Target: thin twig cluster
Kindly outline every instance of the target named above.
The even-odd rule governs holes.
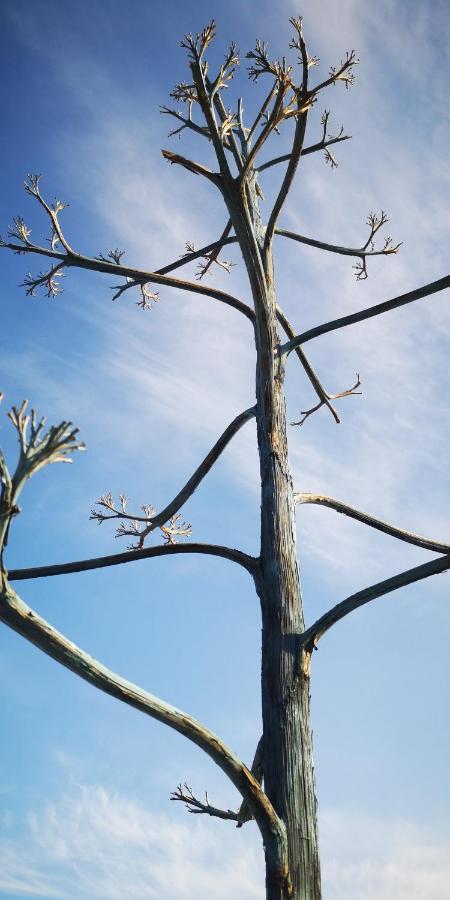
[[[119,494],[119,506],[117,506],[112,494],[108,491],[98,499],[90,514],[90,519],[96,521],[100,524],[109,519],[121,519],[120,523],[116,530],[115,537],[131,536],[137,538],[137,542],[127,546],[127,550],[138,550],[143,548],[146,537],[158,526],[165,544],[178,544],[177,538],[186,538],[191,536],[192,528],[190,524],[183,521],[180,513],[176,513],[170,517],[166,523],[157,526],[154,522],[156,511],[152,505],[144,505],[140,507],[143,515],[130,514],[127,510],[128,498],[123,494]]]

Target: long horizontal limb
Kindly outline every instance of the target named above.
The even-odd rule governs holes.
[[[8,242],[4,242],[2,246],[19,253],[43,255],[47,258],[61,260],[66,268],[78,268],[90,270],[110,275],[114,277],[121,276],[130,281],[123,289],[146,284],[155,284],[178,289],[202,295],[216,299],[232,307],[242,313],[253,322],[254,316],[253,310],[238,299],[227,293],[198,283],[179,279],[165,275],[138,269],[77,254],[72,256],[37,245],[24,246]]]
[[[311,328],[289,341],[280,348],[281,353],[287,354],[296,348],[312,339],[327,333],[376,316],[415,301],[419,300],[450,287],[450,276],[448,275],[440,279],[409,292],[394,298],[375,305],[367,309],[341,317]]]
[[[184,554],[202,554],[224,558],[239,564],[253,575],[258,562],[257,559],[236,549],[223,546],[204,543],[191,543],[189,544],[166,544],[89,559],[80,560],[66,563],[18,569],[13,569],[8,572],[8,580],[13,581],[24,580],[76,573],[123,564],[156,557]]]
[[[439,553],[450,554],[450,544],[423,537],[399,528],[328,496],[310,493],[300,492],[294,494],[294,501],[303,504],[313,504],[327,507],[380,531],[398,539],[430,551]]]

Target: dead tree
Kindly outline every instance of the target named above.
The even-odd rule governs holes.
[[[0,617],[4,623],[91,684],[180,732],[209,755],[243,796],[239,811],[223,810],[197,798],[185,784],[172,795],[191,811],[233,821],[240,826],[253,816],[261,832],[266,860],[266,897],[270,900],[316,900],[321,896],[315,792],[310,721],[310,673],[312,653],[327,630],[357,608],[382,595],[450,568],[450,546],[406,532],[330,497],[295,492],[289,469],[284,390],[285,370],[289,355],[298,358],[317,396],[317,404],[299,414],[298,426],[323,406],[340,422],[334,401],[359,393],[360,380],[336,394],[329,393],[307,359],[304,346],[315,337],[388,312],[450,286],[449,276],[371,307],[324,323],[298,334],[277,301],[272,255],[275,235],[355,259],[357,279],[367,278],[368,257],[394,255],[400,246],[387,237],[378,245],[379,232],[387,220],[385,213],[368,216],[368,232],[358,248],[337,246],[285,230],[278,223],[302,157],[321,151],[332,168],[336,163],[331,147],[350,138],[342,129],[333,137],[329,132],[329,112],[322,114],[322,132],[310,145],[304,142],[309,111],[320,95],[339,81],[348,89],[358,60],[351,50],[323,81],[310,78],[318,60],[308,55],[300,19],[292,18],[293,37],[290,46],[298,61],[271,60],[266,44],[259,41],[248,55],[250,79],[267,81],[267,94],[253,122],[245,124],[242,99],[233,112],[222,98],[240,60],[234,43],[215,74],[204,57],[215,33],[214,21],[199,34],[186,36],[181,43],[188,55],[189,77],[170,94],[180,106],[162,108],[162,112],[176,120],[175,134],[188,129],[205,140],[214,153],[216,169],[164,149],[163,155],[170,163],[206,180],[222,196],[228,219],[220,237],[200,250],[188,243],[184,256],[154,272],[124,266],[122,251],[115,249],[97,257],[86,256],[71,247],[60,224],[61,201],[48,202],[41,192],[39,176],[29,176],[24,189],[35,198],[50,221],[49,246],[34,243],[24,219],[16,217],[2,246],[20,254],[49,258],[51,268],[37,275],[28,274],[23,282],[29,295],[41,287],[53,298],[61,291],[60,277],[72,268],[90,269],[122,280],[115,288],[114,299],[137,288],[139,306],[146,310],[158,297],[154,285],[201,294],[228,305],[245,317],[256,351],[256,404],[234,418],[180,492],[159,512],[144,506],[139,513],[129,512],[125,496],[102,495],[91,515],[95,520],[119,520],[118,534],[135,538],[126,552],[94,559],[8,572],[3,553],[18,507],[19,494],[28,479],[49,462],[68,461],[72,452],[84,448],[70,422],[45,430],[44,421],[28,414],[26,402],[8,414],[19,438],[19,460],[13,473],[1,453],[0,547],[1,551]],[[262,705],[263,733],[250,768],[201,723],[106,669],[30,609],[11,586],[14,581],[71,573],[178,553],[199,553],[220,556],[248,570],[260,599],[262,622]],[[322,504],[390,535],[439,554],[438,558],[370,586],[337,604],[313,623],[305,625],[296,550],[294,512],[296,503]],[[179,512],[240,428],[253,417],[256,421],[261,483],[261,550],[258,558],[229,547],[176,541],[191,534]],[[253,308],[226,292],[204,285],[203,276],[215,265],[229,270],[230,263],[219,256],[224,246],[237,244],[248,275]],[[289,153],[261,162],[261,154],[274,134],[289,122],[294,127]],[[274,166],[282,172],[276,197],[265,224],[261,214],[263,173]],[[184,281],[170,273],[197,259],[197,281]],[[164,543],[146,548],[145,540],[159,528]]]

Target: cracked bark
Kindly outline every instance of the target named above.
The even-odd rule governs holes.
[[[261,605],[262,623],[262,692],[264,789],[275,810],[286,826],[290,881],[289,894],[270,870],[270,861],[266,858],[266,900],[319,900],[321,895],[315,787],[310,720],[309,666],[297,666],[298,652],[305,625],[296,550],[293,486],[289,468],[284,390],[278,364],[277,310],[271,249],[264,251],[264,230],[260,221],[256,194],[250,181],[250,189],[245,195],[226,197],[231,219],[243,253],[255,306],[257,429],[261,483],[261,551],[259,571],[254,576]],[[244,199],[244,216],[241,203]]]

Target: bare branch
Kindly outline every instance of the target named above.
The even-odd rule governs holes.
[[[189,544],[167,544],[95,558],[76,561],[65,563],[11,570],[8,575],[10,581],[19,580],[26,580],[76,573],[123,564],[156,557],[186,554],[201,554],[219,557],[237,563],[253,575],[257,567],[258,559],[236,549],[223,546],[204,543],[191,543]]]
[[[195,37],[190,33],[186,34],[180,43],[180,46],[188,51],[188,56],[191,60],[200,61],[206,49],[215,37],[216,29],[216,24],[213,18],[210,23],[200,32],[196,33]]]
[[[405,586],[450,569],[450,555],[446,555],[437,559],[410,569],[390,578],[366,588],[354,594],[335,606],[318,619],[315,623],[306,630],[301,637],[301,648],[306,652],[311,652],[317,644],[321,637],[335,624],[348,614],[371,601]]]
[[[46,654],[98,689],[170,727],[198,746],[220,767],[248,803],[261,831],[265,842],[269,841],[281,864],[286,865],[286,838],[285,829],[261,787],[240,759],[212,732],[191,716],[172,706],[121,677],[101,664],[74,644],[26,605],[7,583],[0,591],[0,619],[13,630],[41,649]]]
[[[40,192],[39,184],[42,175],[29,174],[25,182],[25,191],[31,196],[35,197],[50,219],[52,230],[55,237],[56,241],[60,243],[69,256],[77,256],[76,252],[70,246],[63,233],[59,220],[58,214],[69,205],[55,198],[52,206],[45,200]],[[55,240],[51,239],[52,248],[54,249]]]
[[[119,495],[120,509],[116,508],[111,492],[101,496],[97,504],[106,509],[107,514],[92,509],[91,518],[101,521],[111,518],[129,518],[137,523],[141,522],[146,523],[147,528],[132,533],[139,534],[142,548],[145,539],[155,528],[162,528],[177,513],[203,480],[224,450],[243,425],[256,416],[256,407],[251,407],[238,415],[227,427],[203,460],[183,487],[166,507],[157,514],[149,507],[143,507],[146,512],[145,517],[126,513],[126,499],[125,495]]]
[[[450,276],[446,276],[436,281],[387,301],[383,302],[361,311],[344,316],[307,330],[288,342],[280,348],[280,352],[288,354],[297,347],[312,339],[327,333],[376,316],[446,289],[450,287]]]
[[[148,272],[94,258],[83,256],[79,254],[73,257],[34,244],[26,247],[4,242],[0,246],[18,252],[33,253],[62,261],[66,268],[71,267],[91,270],[110,275],[121,275],[126,279],[126,283],[120,287],[122,292],[133,286],[146,285],[150,283],[154,283],[212,297],[230,306],[244,314],[253,324],[254,318],[254,312],[245,304],[231,295],[211,287],[207,287],[202,284],[169,277],[157,272]],[[169,268],[175,268],[174,264]]]
[[[198,175],[202,175],[212,182],[217,187],[221,190],[221,177],[219,173],[216,173],[205,167],[200,164],[167,150],[162,150],[161,152],[164,158],[172,164],[178,164],[194,174]]]
[[[311,96],[316,96],[318,92],[329,86],[334,85],[339,81],[342,81],[347,89],[354,82],[355,78],[353,71],[353,67],[359,64],[359,61],[354,50],[347,51],[345,60],[342,61],[338,67],[331,67],[329,77],[314,87],[309,92]]]
[[[215,264],[229,272],[233,264],[230,261],[221,259],[219,257],[220,250],[230,233],[232,226],[231,220],[229,220],[226,225],[220,238],[215,247],[212,251],[205,253],[203,257],[205,262],[201,262],[200,261],[196,277],[199,281],[205,276],[213,264]],[[193,247],[189,246],[190,252],[195,252]]]
[[[52,267],[46,272],[41,272],[38,276],[34,276],[30,273],[27,274],[21,286],[26,288],[26,296],[36,296],[36,290],[40,287],[44,287],[47,298],[55,298],[62,293],[62,288],[59,281],[60,278],[64,277],[64,263],[59,263]]]
[[[339,399],[343,397],[358,393],[356,389],[360,386],[359,376],[357,376],[357,383],[349,390],[334,395],[327,393],[315,371],[311,365],[306,355],[300,346],[296,346],[295,351],[319,399],[317,404],[307,411],[301,411],[303,417],[301,421],[291,423],[291,425],[302,425],[309,416],[320,409],[324,405],[329,409],[336,423],[340,424],[340,419],[336,410],[332,405],[331,400]],[[277,318],[289,338],[295,338],[295,332],[291,324],[279,306],[277,306],[276,311]],[[283,367],[285,355],[281,347],[280,354],[280,365]]]
[[[349,396],[360,395],[363,393],[357,390],[361,383],[360,380],[358,373],[356,376],[356,381],[353,387],[336,394],[328,394],[322,387],[323,395],[319,403],[308,410],[300,413],[303,418],[296,422],[289,423],[294,426],[299,426],[303,425],[307,418],[312,414],[320,409],[323,405],[327,405],[333,413],[336,423],[339,424],[340,420],[336,412],[330,404],[329,401],[343,398]]]
[[[200,126],[193,121],[191,117],[191,106],[190,104],[188,118],[185,117],[177,111],[166,106],[161,106],[160,109],[161,114],[172,116],[182,123],[178,128],[169,132],[168,136],[171,137],[179,134],[186,128],[192,130],[196,133],[210,140],[210,135],[208,129],[205,127]]]
[[[304,156],[321,151],[325,151],[331,145],[351,139],[351,135],[344,135],[343,132],[338,136],[322,141],[308,147],[302,149],[301,156]],[[264,163],[259,166],[255,167],[255,171],[259,173],[275,165],[289,161],[291,157],[291,153],[289,153],[272,159]]]
[[[296,32],[296,45],[300,51],[303,70],[303,78],[301,88],[295,91],[295,97],[298,109],[294,136],[289,161],[281,186],[270,215],[265,234],[264,247],[266,252],[270,247],[277,221],[294,179],[301,155],[305,135],[308,113],[314,98],[308,93],[308,56],[303,36],[301,18],[293,18],[289,19]]]
[[[45,466],[58,462],[71,462],[70,454],[85,449],[85,445],[78,440],[78,429],[72,427],[72,423],[65,421],[44,431],[45,418],[38,419],[34,410],[27,412],[28,401],[24,400],[19,408],[14,406],[7,414],[18,435],[19,445],[19,457],[14,471],[11,475],[4,456],[0,448],[0,569],[2,569],[3,550],[7,545],[10,526],[13,516],[19,513],[18,499],[28,479]],[[4,397],[0,393],[0,400]]]
[[[310,493],[300,492],[294,494],[294,501],[303,504],[315,504],[333,509],[337,512],[345,515],[373,528],[406,542],[430,551],[445,554],[450,554],[450,544],[423,537],[394,526],[328,496]]]
[[[364,245],[359,248],[348,248],[314,239],[280,228],[275,229],[276,234],[309,246],[337,254],[352,257],[357,257],[360,261],[355,267],[357,280],[363,280],[368,277],[367,268],[367,258],[375,256],[386,256],[396,254],[402,243],[394,245],[390,237],[385,237],[383,245],[380,249],[375,249],[373,241],[377,232],[388,220],[383,210],[379,218],[371,212],[367,221],[370,226],[370,234]]]
[[[277,86],[276,81],[271,88],[260,109],[248,133],[247,138],[248,145],[250,145],[251,140],[256,129],[261,120],[265,117],[268,108],[274,96]]]
[[[202,802],[195,797],[189,786],[185,783],[183,787],[182,783],[178,785],[176,791],[172,793],[170,799],[175,801],[179,801],[185,804],[190,814],[206,814],[210,816],[228,820],[239,821],[237,813],[231,810],[225,810],[214,807],[209,803],[208,794],[205,792],[205,802]]]
[[[166,274],[172,271],[196,260],[203,259],[210,255],[214,251],[220,252],[221,247],[238,242],[237,236],[233,236],[222,238],[203,247],[198,250],[195,250],[192,243],[186,244],[187,252],[183,254],[175,261],[156,270],[156,274]]]

